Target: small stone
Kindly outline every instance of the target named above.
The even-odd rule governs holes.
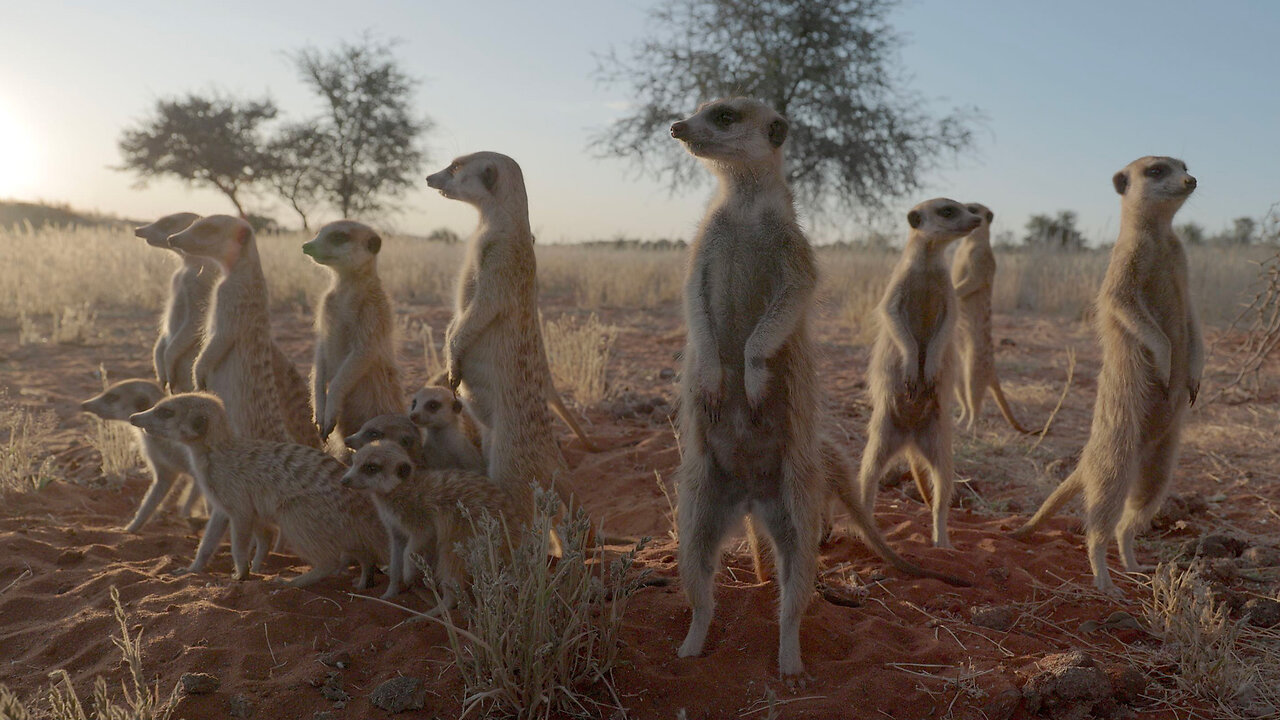
[[[337,651],[322,654],[318,660],[324,665],[340,669],[346,669],[350,667],[352,659],[350,653],[343,651]]]
[[[397,713],[412,709],[421,709],[425,707],[426,693],[426,688],[423,682],[418,678],[402,676],[390,679],[377,687],[369,696],[372,704],[377,707],[392,713]]]
[[[674,380],[676,376],[676,371],[671,368],[662,368],[659,372],[658,377],[662,380]]]
[[[1016,620],[1016,613],[1013,607],[1007,606],[996,606],[986,605],[972,609],[972,624],[1003,632],[1007,632]]]
[[[1111,681],[1090,655],[1078,650],[1070,652],[1046,656],[1039,663],[1043,670],[1027,681],[1022,690],[1027,709],[1032,714],[1043,712],[1053,718],[1093,718],[1095,707],[1112,697]]]
[[[1000,339],[1000,345],[1006,347],[1016,347],[1017,343],[1013,339],[1005,337]]]
[[[1254,546],[1245,550],[1240,557],[1241,561],[1245,566],[1255,568],[1273,567],[1280,566],[1280,549],[1269,546]]]
[[[70,549],[62,552],[55,560],[55,564],[59,566],[66,566],[78,563],[84,559],[84,554],[81,550]]]
[[[327,700],[335,703],[350,701],[350,695],[344,691],[339,675],[336,673],[332,673],[321,687],[321,694]]]
[[[1196,553],[1198,557],[1213,558],[1237,558],[1247,548],[1247,544],[1241,539],[1226,535],[1216,534],[1202,536],[1199,541]]]
[[[247,698],[241,695],[235,695],[228,700],[228,711],[230,716],[234,718],[251,718],[256,710],[255,705]]]
[[[179,681],[185,693],[191,695],[201,695],[213,693],[220,687],[220,680],[215,676],[203,673],[186,673],[181,675]]]
[[[1138,701],[1146,690],[1148,683],[1146,676],[1135,667],[1128,665],[1117,665],[1107,668],[1107,675],[1111,682],[1116,701],[1125,704],[1133,704]]]
[[[1253,598],[1244,603],[1244,615],[1252,625],[1264,628],[1269,628],[1280,624],[1280,603],[1275,600],[1264,598]]]

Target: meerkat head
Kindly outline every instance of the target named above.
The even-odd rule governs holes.
[[[317,263],[331,267],[338,271],[354,270],[374,263],[382,245],[382,239],[373,229],[362,223],[346,220],[330,223],[321,228],[315,238],[302,245],[302,251]]]
[[[994,219],[994,213],[987,207],[979,203],[970,203],[965,206],[969,212],[979,216],[981,221],[977,229],[989,229]]]
[[[171,246],[188,254],[215,259],[227,270],[234,267],[245,246],[253,240],[254,234],[252,228],[246,220],[227,215],[213,215],[198,220],[185,230],[170,236],[169,242]]]
[[[422,439],[419,429],[406,415],[396,414],[385,414],[373,418],[364,423],[358,432],[343,439],[345,444],[350,450],[359,450],[369,444],[380,441],[391,442],[401,447],[416,464],[422,460]]]
[[[1139,205],[1154,210],[1167,212],[1170,216],[1177,211],[1198,185],[1196,179],[1188,173],[1186,163],[1176,158],[1162,156],[1146,156],[1132,162],[1113,176],[1113,185],[1122,198],[1122,205]]]
[[[376,493],[384,494],[389,492],[412,476],[413,464],[408,454],[397,444],[387,441],[376,441],[362,447],[354,455],[351,466],[341,479],[341,484],[346,487],[371,490]]]
[[[166,395],[156,382],[139,379],[131,379],[113,383],[100,394],[81,403],[81,410],[106,420],[130,421],[131,415],[149,410]]]
[[[684,143],[689,153],[713,165],[734,168],[781,165],[781,148],[788,135],[789,126],[788,121],[763,102],[747,98],[731,98],[704,103],[692,117],[673,123],[669,131],[672,137]]]
[[[131,415],[129,421],[135,426],[154,436],[187,444],[203,443],[227,423],[226,411],[222,402],[217,396],[208,393],[199,392],[174,395],[160,400],[151,409]]]
[[[511,158],[498,152],[482,151],[456,158],[448,167],[427,177],[428,186],[437,190],[446,198],[463,201],[481,208],[489,206],[510,196],[524,197],[524,182],[520,166]]]
[[[919,236],[933,244],[944,246],[948,243],[970,233],[983,223],[983,217],[969,210],[965,205],[947,198],[936,198],[918,204],[908,212],[907,219],[912,231],[912,236]]]
[[[150,224],[135,228],[135,236],[142,238],[151,246],[161,248],[172,249],[168,240],[170,236],[181,232],[201,218],[198,214],[186,212],[167,215]]]
[[[458,417],[463,411],[463,405],[449,388],[438,386],[426,386],[417,392],[411,399],[409,417],[417,426],[429,429],[439,429],[456,423]]]

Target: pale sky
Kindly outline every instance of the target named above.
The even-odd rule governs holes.
[[[407,72],[422,79],[416,105],[437,124],[426,143],[431,156],[425,176],[458,155],[482,149],[506,152],[521,163],[529,188],[532,223],[541,243],[627,236],[690,238],[711,191],[708,185],[673,196],[624,161],[591,157],[587,137],[610,122],[628,100],[625,88],[600,86],[592,80],[593,53],[624,48],[647,31],[646,3],[599,0],[592,2],[383,2],[279,1],[5,2],[0,27],[0,198],[41,199],[143,220],[184,209],[205,214],[231,211],[230,202],[214,191],[192,191],[175,181],[155,181],[139,190],[131,174],[116,171],[120,131],[149,112],[158,98],[211,89],[276,100],[285,118],[302,118],[319,109],[284,54],[308,44],[327,49],[364,31],[402,41],[395,51]],[[927,188],[894,210],[887,229],[905,235],[900,218],[914,201],[940,195],[988,204],[997,212],[996,229],[1021,233],[1028,215],[1074,209],[1086,236],[1095,241],[1113,238],[1120,205],[1109,180],[1114,172],[1142,154],[1181,156],[1201,183],[1178,220],[1199,222],[1215,233],[1237,216],[1259,217],[1280,198],[1280,2],[1049,2],[910,0],[892,18],[907,40],[900,57],[914,89],[943,111],[955,105],[975,106],[986,114],[973,152],[927,176]],[[444,225],[466,235],[474,224],[474,210],[428,191],[424,182],[403,200],[403,212],[379,221],[389,229],[421,234]],[[273,198],[253,198],[249,205],[293,226],[297,216]]]

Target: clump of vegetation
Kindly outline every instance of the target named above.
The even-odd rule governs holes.
[[[110,422],[91,415],[91,429],[88,435],[89,444],[100,452],[102,473],[106,480],[122,481],[127,471],[137,466],[141,460],[133,432],[127,424],[119,422]],[[110,385],[105,367],[99,365],[99,372],[104,390]]]
[[[39,490],[54,479],[52,456],[40,457],[40,438],[53,430],[56,424],[54,414],[48,410],[34,411],[11,403],[5,395],[0,395],[0,490]]]
[[[546,718],[557,716],[601,717],[605,707],[622,707],[612,684],[612,673],[618,662],[622,621],[629,599],[644,581],[644,574],[631,572],[636,554],[644,545],[644,540],[632,550],[608,561],[602,549],[590,543],[590,520],[580,510],[554,523],[560,505],[553,494],[538,492],[536,519],[508,543],[509,529],[490,517],[474,518],[476,534],[463,548],[465,565],[472,580],[471,591],[457,593],[465,628],[444,620],[455,661],[464,681],[463,718],[481,709],[487,717]],[[550,558],[552,528],[563,543],[559,560]]]
[[[600,402],[605,396],[607,389],[607,367],[618,333],[617,328],[601,323],[593,312],[587,318],[580,320],[568,314],[544,323],[544,339],[551,371],[557,387],[562,391],[572,391],[574,397],[580,404],[591,405]]]
[[[116,588],[112,587],[110,591],[114,614],[121,631],[121,637],[112,637],[113,642],[121,652],[129,671],[128,679],[121,682],[121,701],[111,697],[106,680],[100,676],[96,677],[92,699],[92,713],[87,713],[68,673],[60,668],[48,674],[52,681],[43,694],[44,703],[40,706],[24,703],[4,685],[0,685],[0,718],[7,720],[33,720],[37,718],[50,718],[56,720],[167,720],[174,716],[180,688],[176,684],[167,697],[162,697],[158,684],[148,686],[143,670],[141,652],[141,630],[135,635],[130,634],[126,617]]]

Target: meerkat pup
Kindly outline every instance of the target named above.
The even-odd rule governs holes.
[[[424,433],[423,448],[426,469],[460,468],[483,474],[486,469],[480,450],[464,429],[465,424],[474,428],[474,424],[461,401],[447,387],[427,386],[416,392],[411,402],[409,417]]]
[[[820,453],[819,429],[822,419],[813,348],[807,326],[817,274],[813,250],[797,224],[792,197],[784,179],[782,146],[788,134],[788,122],[765,104],[752,99],[736,98],[704,103],[692,117],[672,124],[670,134],[714,173],[720,184],[692,245],[684,295],[687,334],[681,377],[679,420],[684,449],[678,476],[679,571],[693,613],[688,632],[678,652],[682,658],[702,654],[714,608],[713,583],[723,537],[735,522],[748,513],[772,540],[780,584],[779,667],[785,677],[803,673],[799,639],[800,619],[812,595],[826,490]]]
[[[289,414],[293,421],[287,421],[282,400],[281,384],[277,379],[282,357],[270,337],[267,290],[252,229],[246,221],[226,215],[214,215],[197,221],[187,229],[170,237],[170,245],[188,254],[213,259],[222,268],[223,277],[217,285],[208,316],[201,350],[194,365],[193,375],[196,388],[210,391],[221,397],[230,415],[232,429],[239,436],[261,440],[283,441],[291,437],[297,442],[318,447],[319,443],[309,408],[303,414],[299,409]]]
[[[1136,561],[1134,537],[1156,513],[1167,491],[1176,460],[1184,414],[1197,397],[1205,361],[1203,337],[1189,294],[1187,260],[1182,246],[1172,227],[1173,217],[1198,185],[1180,159],[1147,155],[1131,163],[1112,177],[1115,189],[1121,196],[1121,228],[1097,299],[1097,328],[1103,350],[1091,431],[1076,469],[1049,497],[1031,519],[1013,534],[1021,536],[1031,533],[1067,501],[1083,490],[1088,551],[1096,588],[1117,594],[1106,564],[1107,544],[1114,533],[1126,572],[1149,570]]]
[[[147,465],[153,479],[135,515],[125,528],[125,532],[136,533],[151,516],[179,478],[191,475],[185,446],[143,433],[139,428],[133,428],[140,453]],[[107,421],[119,421],[128,423],[131,415],[148,410],[165,397],[165,392],[155,383],[147,380],[135,379],[115,382],[98,395],[81,403],[80,409]],[[197,490],[188,494],[182,513],[186,516],[200,494]]]
[[[163,399],[150,410],[131,416],[131,422],[151,435],[185,445],[191,466],[205,495],[218,510],[218,528],[212,516],[200,544],[193,569],[203,568],[229,522],[235,579],[246,579],[250,571],[247,554],[250,537],[257,541],[260,555],[267,546],[265,529],[270,523],[279,526],[284,541],[313,569],[286,582],[296,588],[309,585],[344,567],[348,559],[358,560],[362,568],[357,588],[367,589],[386,541],[370,503],[359,494],[347,492],[339,484],[346,467],[317,448],[288,443],[235,437],[222,401],[209,393],[187,393]],[[255,558],[253,571],[257,572],[261,558]]]
[[[366,421],[379,415],[403,412],[402,393],[395,359],[394,326],[391,305],[377,274],[377,257],[382,245],[381,237],[365,224],[343,220],[323,226],[315,238],[302,246],[303,252],[333,272],[333,282],[321,300],[316,313],[317,342],[312,377],[312,395],[315,417],[323,441],[336,430],[341,437],[355,433]]]
[[[538,318],[536,263],[529,221],[527,196],[521,169],[512,158],[495,152],[480,152],[457,158],[448,167],[427,177],[428,185],[446,197],[472,204],[479,212],[479,225],[469,244],[457,284],[454,316],[446,330],[445,351],[449,389],[460,391],[473,415],[487,428],[485,462],[492,480],[511,494],[517,516],[523,520],[533,516],[532,482],[555,488],[568,506],[571,500],[562,484],[568,470],[555,437],[548,407],[550,376]]]
[[[454,606],[453,583],[465,584],[467,572],[456,546],[470,538],[473,525],[485,513],[501,520],[508,514],[509,495],[482,475],[462,470],[429,470],[416,466],[403,446],[388,439],[361,446],[354,455],[351,467],[341,480],[343,484],[352,488],[369,490],[389,533],[399,534],[408,540],[402,551],[406,585],[416,581],[416,570],[411,559],[412,554],[435,554],[434,569],[442,589],[442,603],[432,612],[439,612]],[[392,584],[384,597],[390,598],[399,592],[393,549],[391,574]]]
[[[981,217],[981,224],[960,241],[952,261],[952,276],[958,311],[955,337],[960,360],[961,372],[956,394],[961,408],[960,422],[965,423],[968,430],[973,431],[988,388],[992,394],[1005,420],[1016,430],[1023,433],[1034,433],[1018,423],[1005,397],[995,371],[992,335],[991,304],[996,262],[990,243],[990,228],[995,214],[983,205],[974,203],[966,206],[968,211]]]
[[[950,409],[954,388],[956,301],[944,255],[945,246],[977,228],[983,219],[956,201],[940,198],[923,202],[911,209],[907,216],[911,231],[903,255],[892,273],[878,310],[880,325],[867,374],[873,408],[859,475],[864,507],[872,513],[880,479],[889,463],[906,452],[922,496],[932,506],[934,546],[950,548],[947,520],[953,487],[952,420]],[[921,476],[926,468],[933,481],[932,498]]]
[[[201,217],[193,213],[182,212],[165,216],[153,223],[135,229],[135,235],[154,247],[169,249],[181,258],[182,264],[172,276],[169,294],[161,320],[159,336],[154,347],[154,364],[156,375],[162,387],[172,392],[185,392],[193,390],[193,366],[200,346],[206,311],[214,288],[219,278],[219,271],[213,261],[203,257],[186,254],[170,245],[167,238],[186,229]]]

